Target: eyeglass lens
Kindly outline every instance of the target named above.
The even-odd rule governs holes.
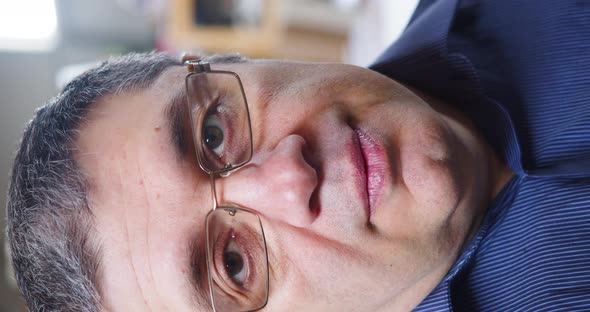
[[[268,295],[268,279],[267,254],[263,230],[258,216],[246,210],[230,207],[221,207],[208,213],[206,224],[207,232],[207,258],[210,275],[210,282],[212,298],[216,311],[251,311],[263,307],[266,303]]]
[[[187,76],[186,81],[193,132],[195,134],[197,157],[202,168],[209,173],[216,173],[240,166],[250,160],[252,154],[251,131],[247,106],[241,83],[237,75],[230,73],[208,72],[191,74]]]

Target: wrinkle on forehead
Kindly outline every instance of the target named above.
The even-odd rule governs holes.
[[[120,276],[109,276],[107,268],[113,259],[119,260],[124,259],[127,264],[122,263],[124,270],[131,273],[131,287],[123,287],[128,292],[132,292],[128,298],[132,298],[134,293],[141,296],[144,308],[148,306],[145,293],[138,278],[138,270],[133,256],[129,224],[128,225],[130,204],[128,197],[118,200],[116,205],[108,205],[114,202],[107,202],[106,208],[104,199],[115,190],[124,191],[127,184],[124,180],[125,174],[124,164],[127,157],[126,152],[122,159],[113,157],[109,158],[110,169],[114,172],[114,176],[109,176],[111,182],[108,186],[101,183],[107,174],[104,170],[93,170],[96,176],[90,178],[89,202],[94,213],[97,217],[96,222],[97,231],[104,253],[102,263],[101,287],[99,291],[103,300],[102,304],[109,309],[114,309],[114,304],[111,295],[113,284],[120,286]],[[92,152],[80,155],[80,162],[88,168],[101,169],[101,162],[98,158],[99,153]],[[114,254],[108,246],[115,241],[122,244]],[[105,208],[115,214],[105,218]],[[114,231],[119,232],[122,237],[109,237]],[[116,209],[108,209],[109,206]]]
[[[155,295],[160,295],[159,284],[155,282],[152,264],[152,247],[150,243],[151,242],[150,228],[152,217],[152,209],[156,208],[154,197],[149,195],[153,194],[147,191],[146,182],[144,178],[146,175],[142,164],[144,163],[140,160],[135,163],[139,178],[138,185],[141,190],[141,194],[139,195],[147,204],[143,211],[145,215],[145,225],[143,228],[144,235],[142,236],[145,243],[147,255],[145,258],[146,262],[146,266],[148,273],[147,279],[156,289]],[[142,285],[140,285],[144,299],[147,303],[148,298],[144,291]],[[135,272],[136,281],[137,280],[138,272]],[[147,305],[148,309],[151,310],[150,305]],[[127,219],[127,224],[132,220]],[[140,150],[136,154],[141,155]],[[159,302],[159,299],[154,301]]]
[[[81,150],[77,159],[89,178],[89,196],[96,219],[97,232],[100,237],[105,253],[103,257],[103,268],[101,296],[106,307],[113,307],[117,299],[111,295],[126,294],[123,305],[135,304],[147,309],[154,298],[150,291],[145,288],[146,283],[142,283],[146,277],[153,282],[153,272],[146,276],[141,268],[152,268],[148,256],[140,252],[143,246],[150,245],[147,235],[147,223],[151,218],[150,209],[142,216],[134,212],[134,206],[141,200],[140,195],[146,197],[146,190],[141,184],[138,192],[138,186],[132,178],[143,175],[136,159],[138,151],[135,128],[140,128],[141,124],[136,122],[143,117],[150,117],[141,112],[133,116],[134,110],[129,102],[138,101],[138,95],[105,96],[93,105],[86,122],[81,127],[81,135],[78,141]],[[113,244],[119,245],[113,250]],[[121,101],[128,102],[121,105]],[[145,260],[149,262],[145,267]]]
[[[146,288],[146,283],[142,282],[144,276],[142,267],[146,267],[150,273],[149,278],[153,282],[153,278],[149,261],[149,253],[147,256],[143,253],[150,248],[142,250],[141,246],[149,246],[148,239],[148,229],[146,219],[138,218],[141,215],[133,214],[132,199],[128,196],[122,196],[122,207],[117,207],[121,210],[123,226],[123,243],[125,244],[124,251],[127,256],[126,260],[128,261],[131,268],[131,273],[134,285],[138,289],[143,305],[142,309],[150,311],[154,298],[149,294],[153,293]],[[116,158],[116,166],[117,178],[120,194],[134,194],[129,188],[134,188],[138,185],[124,181],[124,177],[133,176],[133,171],[129,168],[134,168],[139,169],[139,162],[134,162],[134,154],[130,155],[129,150],[130,146],[129,142],[125,142],[121,148],[123,154],[122,158]],[[138,183],[145,196],[146,191],[142,180]],[[149,220],[150,210],[148,207],[147,212],[147,220]],[[147,266],[141,262],[142,260],[148,260]]]

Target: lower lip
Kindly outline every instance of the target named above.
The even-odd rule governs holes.
[[[359,139],[360,144],[365,163],[367,184],[367,191],[369,199],[370,215],[374,215],[375,209],[378,203],[378,201],[382,193],[385,180],[385,172],[388,166],[385,152],[382,146],[378,144],[374,138],[364,130],[356,129],[355,131]]]

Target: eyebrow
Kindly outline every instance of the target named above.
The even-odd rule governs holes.
[[[175,148],[175,151],[180,160],[186,159],[191,145],[188,140],[192,140],[192,133],[187,129],[188,125],[188,106],[185,88],[183,87],[175,93],[166,106],[165,113],[168,129],[172,143]]]
[[[208,292],[206,291],[208,284],[206,264],[202,246],[199,246],[196,239],[190,239],[188,249],[190,253],[190,284],[195,291],[192,294],[193,300],[199,306],[204,308],[208,311],[213,311]]]

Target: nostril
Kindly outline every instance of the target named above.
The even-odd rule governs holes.
[[[319,196],[319,190],[321,186],[322,175],[321,166],[316,153],[314,152],[312,144],[308,144],[307,139],[302,147],[302,156],[305,163],[313,170],[315,179],[314,184],[313,191],[309,198],[308,207],[313,219],[317,218],[321,212],[321,208]]]
[[[321,167],[319,162],[310,145],[306,141],[304,145],[302,147],[302,155],[303,159],[315,172],[317,177],[321,176],[320,175],[320,169]]]
[[[321,208],[319,198],[319,187],[316,187],[310,197],[309,204],[310,213],[311,213],[314,219],[318,217],[321,212]]]

